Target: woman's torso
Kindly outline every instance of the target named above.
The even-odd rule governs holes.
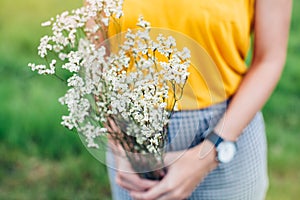
[[[254,9],[254,0],[215,0],[213,1],[203,0],[124,0],[123,8],[124,12],[121,22],[122,30],[125,31],[129,28],[136,28],[137,19],[141,15],[150,22],[152,27],[176,31],[179,36],[174,38],[183,46],[186,46],[191,49],[192,60],[192,65],[189,69],[191,73],[184,91],[183,97],[179,103],[179,108],[185,110],[203,108],[223,101],[234,94],[241,80],[247,69],[246,65],[244,61],[248,51],[250,43],[251,25],[252,25]]]

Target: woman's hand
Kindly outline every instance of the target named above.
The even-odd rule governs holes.
[[[125,151],[121,146],[120,144],[116,143],[113,139],[109,138],[109,145],[114,155],[115,162],[115,166],[117,170],[116,179],[116,183],[125,189],[129,191],[145,191],[152,187],[156,184],[159,182],[157,181],[152,181],[145,179],[140,178],[136,172],[132,169],[131,165],[126,156]],[[106,126],[105,126],[110,133],[118,133],[121,131],[120,130],[112,118],[108,118],[108,122]]]
[[[177,152],[171,152],[166,154],[165,162],[168,167],[168,171],[165,177],[160,181],[153,181],[140,178],[137,173],[133,170],[125,155],[124,149],[114,142],[110,143],[112,149],[115,155],[116,166],[117,168],[116,183],[125,189],[128,190],[133,198],[139,200],[168,200],[181,200],[187,198],[210,171],[217,166],[216,158],[216,153],[213,145],[209,142],[205,141],[199,145],[189,150]],[[120,131],[112,119],[108,119],[107,129],[111,132],[116,132]]]
[[[194,148],[190,149],[185,152],[173,153],[168,153],[167,158],[168,162],[177,158],[177,160],[172,164],[168,167],[168,172],[164,178],[157,184],[156,184],[148,190],[143,192],[139,191],[129,191],[132,197],[137,200],[182,200],[188,198],[196,187],[205,177],[209,172],[217,166],[217,162],[215,158],[216,154],[215,150],[210,142],[206,142],[206,141]],[[182,153],[181,157],[177,156]]]
[[[116,183],[125,189],[131,192],[140,192],[147,191],[150,187],[151,189],[154,185],[158,184],[158,181],[153,181],[145,179],[140,178],[137,173],[135,173],[131,166],[126,157],[125,158],[123,157],[115,156],[116,164],[118,170],[117,172],[116,179]]]

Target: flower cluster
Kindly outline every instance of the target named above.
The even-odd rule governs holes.
[[[42,23],[42,26],[51,26],[53,34],[49,36],[47,35],[41,38],[39,47],[38,48],[38,55],[43,58],[47,58],[48,52],[55,52],[60,60],[70,60],[64,67],[72,72],[77,72],[79,69],[78,65],[79,60],[75,60],[78,56],[76,50],[78,46],[79,38],[88,36],[92,36],[99,31],[103,31],[108,25],[111,18],[120,18],[122,15],[122,10],[123,0],[86,0],[87,5],[71,11],[72,12],[66,11],[56,16],[56,19],[52,18],[48,21]],[[55,74],[55,69],[56,59],[53,59],[49,65],[37,65],[33,63],[29,64],[33,71],[38,71],[39,74]],[[95,20],[94,26],[89,27],[86,26],[89,21]],[[75,52],[69,50],[75,48]]]
[[[186,48],[180,51],[176,48],[176,42],[171,36],[167,37],[160,35],[154,40],[150,39],[150,24],[140,17],[138,25],[142,28],[134,31],[130,29],[125,35],[124,44],[119,47],[117,54],[110,55],[112,60],[110,67],[105,76],[106,80],[112,85],[111,106],[111,111],[114,116],[121,117],[121,119],[127,121],[128,126],[124,132],[135,137],[138,144],[147,146],[148,152],[153,153],[157,153],[161,150],[165,134],[165,129],[169,119],[171,111],[177,100],[179,100],[188,75],[187,69],[189,65],[189,52]],[[166,101],[172,97],[174,101]]]
[[[43,23],[43,25],[52,27],[53,36],[43,36],[38,49],[39,56],[48,60],[51,51],[58,57],[46,65],[28,64],[32,69],[40,74],[51,74],[61,78],[56,69],[57,60],[62,64],[60,68],[68,71],[71,75],[66,81],[68,88],[64,96],[59,99],[60,103],[66,105],[68,109],[68,115],[62,117],[62,124],[70,129],[75,129],[84,135],[89,147],[99,147],[96,141],[97,138],[108,134],[123,146],[125,150],[141,153],[160,154],[166,137],[166,127],[172,111],[176,103],[181,97],[188,75],[189,57],[189,50],[185,48],[181,51],[176,48],[176,40],[170,36],[159,35],[154,39],[150,38],[151,25],[140,16],[137,23],[138,28],[116,36],[119,42],[114,46],[113,39],[109,39],[104,43],[109,45],[97,45],[91,36],[95,36],[97,32],[106,29],[111,18],[120,18],[122,14],[122,0],[87,0],[88,5],[70,12],[65,12],[50,21]],[[121,131],[108,131],[113,129],[107,119],[113,120]],[[86,28],[86,24],[91,20],[95,22],[93,26]],[[128,149],[130,143],[134,143],[133,149]]]

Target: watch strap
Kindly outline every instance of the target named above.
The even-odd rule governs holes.
[[[217,148],[219,144],[223,141],[223,138],[219,136],[219,135],[214,132],[214,130],[211,130],[206,137],[206,139],[207,139],[214,144],[215,147]]]

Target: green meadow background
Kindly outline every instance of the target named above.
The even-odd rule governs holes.
[[[63,95],[63,85],[51,78],[42,77],[31,72],[27,66],[27,62],[38,61],[36,50],[40,36],[49,33],[47,29],[40,27],[40,23],[47,20],[52,16],[64,10],[69,10],[81,6],[82,0],[0,0],[0,199],[111,199],[106,167],[89,154],[82,144],[76,133],[67,130],[60,125],[60,116],[66,112],[65,108],[58,103],[57,98]],[[279,84],[271,98],[263,109],[266,121],[267,135],[269,144],[268,159],[270,182],[267,200],[290,200],[299,199],[300,193],[300,132],[300,11],[300,1],[294,1],[293,11],[287,61],[285,70]]]

